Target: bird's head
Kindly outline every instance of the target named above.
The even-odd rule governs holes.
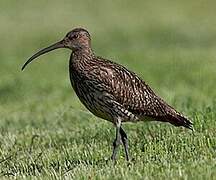
[[[82,50],[86,51],[90,50],[91,46],[91,40],[90,35],[88,31],[82,28],[76,28],[71,31],[67,33],[65,37],[60,41],[53,44],[52,45],[41,50],[28,59],[25,63],[22,68],[22,70],[32,61],[43,54],[44,54],[59,48],[67,48],[72,50],[73,51],[77,51]]]
[[[90,48],[90,42],[91,40],[90,35],[88,31],[82,28],[77,28],[75,29],[74,29],[66,34],[65,38],[63,39],[63,43],[65,46],[65,47],[70,49],[74,51],[87,48]]]

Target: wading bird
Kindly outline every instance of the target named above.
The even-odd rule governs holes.
[[[184,116],[177,111],[154,93],[152,89],[140,78],[135,73],[116,63],[106,59],[96,56],[93,52],[91,46],[91,38],[89,32],[82,28],[76,28],[65,35],[64,39],[48,47],[41,50],[35,54],[23,65],[22,70],[32,61],[39,56],[53,50],[60,48],[66,48],[72,50],[69,63],[69,71],[71,84],[78,97],[87,109],[95,115],[111,122],[116,126],[116,136],[113,145],[112,159],[116,161],[116,155],[118,147],[122,143],[125,151],[126,159],[129,160],[128,149],[128,139],[126,134],[121,125],[124,122],[135,122],[149,120],[168,122],[176,126],[181,126],[192,129],[192,123]]]

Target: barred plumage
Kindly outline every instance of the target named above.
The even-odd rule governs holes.
[[[90,35],[87,30],[80,28],[76,28],[68,33],[64,39],[40,51],[31,57],[24,65],[22,69],[35,58],[45,53],[58,48],[68,48],[73,51],[70,58],[69,69],[71,83],[76,93],[80,100],[86,107],[90,111],[95,115],[111,122],[116,125],[116,138],[114,142],[114,147],[112,157],[112,159],[115,159],[118,145],[122,142],[125,150],[127,160],[129,159],[128,154],[128,148],[127,135],[121,127],[121,122],[133,122],[149,120],[149,119],[159,121],[168,122],[176,126],[183,126],[192,130],[192,123],[184,116],[177,111],[154,93],[150,87],[140,78],[133,72],[118,64],[106,59],[95,56],[91,48],[91,42]]]

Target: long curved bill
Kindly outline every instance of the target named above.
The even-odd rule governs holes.
[[[52,45],[41,50],[28,59],[22,67],[22,69],[23,71],[25,67],[35,59],[40,56],[44,54],[59,48],[64,48],[65,46],[64,44],[64,40],[62,40],[58,42],[53,44]]]

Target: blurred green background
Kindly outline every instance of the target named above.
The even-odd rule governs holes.
[[[104,148],[109,144],[114,136],[110,125],[90,115],[79,101],[70,85],[68,71],[69,50],[61,49],[45,55],[27,67],[25,71],[21,73],[21,66],[36,51],[51,44],[63,38],[67,32],[76,27],[83,27],[89,30],[92,36],[92,46],[96,54],[120,63],[134,71],[141,77],[162,97],[169,103],[189,116],[195,123],[195,127],[200,130],[200,137],[215,135],[215,124],[214,120],[215,114],[209,119],[207,128],[200,129],[206,121],[203,116],[207,112],[206,107],[215,112],[216,102],[216,20],[215,1],[194,0],[190,1],[183,0],[179,1],[134,1],[124,0],[106,1],[96,0],[78,1],[64,0],[60,1],[54,0],[28,0],[13,1],[9,0],[0,0],[0,106],[1,150],[0,154],[3,159],[7,156],[10,148],[18,149],[24,147],[22,143],[30,141],[32,136],[36,134],[53,137],[56,132],[67,132],[65,136],[71,136],[72,139],[77,137],[77,133],[70,135],[71,131],[83,132],[83,128],[92,137],[98,127],[107,137],[111,133],[107,143]],[[148,125],[153,131],[162,128],[161,133],[165,128],[172,129],[167,125],[154,125]],[[13,173],[10,165],[0,164],[3,174],[7,172]],[[28,167],[28,160],[17,168]],[[170,132],[174,136],[178,136],[178,129]],[[140,125],[145,129],[145,123],[133,126],[136,130]],[[210,168],[216,168],[210,157]],[[166,168],[161,171],[164,177],[169,177],[165,172]],[[20,146],[13,145],[16,141],[20,142]],[[200,121],[196,120],[196,116],[202,116]],[[139,169],[134,177],[139,177],[139,173]],[[207,177],[212,177],[213,169]],[[108,156],[111,149],[104,153]],[[215,146],[215,138],[211,140]],[[140,138],[131,133],[132,137]],[[151,177],[151,172],[145,176]],[[96,143],[95,147],[102,147]],[[79,138],[83,139],[82,132]],[[102,141],[99,136],[97,141]],[[74,148],[71,144],[68,148]],[[109,178],[116,172],[112,172]],[[23,174],[28,174],[25,170]],[[202,134],[205,130],[206,135]],[[207,132],[208,128],[212,130]]]

